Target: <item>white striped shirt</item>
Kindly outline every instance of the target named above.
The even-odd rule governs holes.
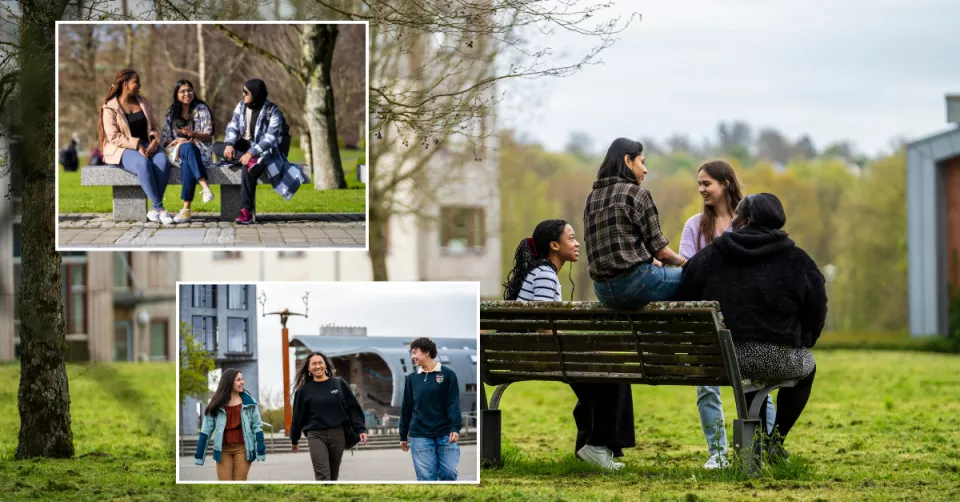
[[[520,301],[562,301],[561,286],[556,272],[551,265],[545,263],[531,270],[526,276],[521,289],[517,298]]]

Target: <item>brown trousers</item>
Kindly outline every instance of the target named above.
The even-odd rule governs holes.
[[[310,455],[315,475],[316,481],[328,480],[337,481],[339,476],[339,470],[345,448],[345,439],[342,426],[314,431],[308,431],[306,435],[308,442]]]
[[[225,481],[231,480],[238,481],[246,481],[252,462],[247,459],[245,445],[241,443],[224,444],[221,454],[221,460],[216,464],[218,480]]]

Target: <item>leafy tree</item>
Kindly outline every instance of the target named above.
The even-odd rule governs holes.
[[[185,321],[181,321],[180,326],[179,381],[179,396],[181,406],[187,396],[199,399],[204,399],[208,393],[208,374],[215,369],[215,363],[212,356],[205,348],[203,343],[195,335],[192,326],[188,325]]]

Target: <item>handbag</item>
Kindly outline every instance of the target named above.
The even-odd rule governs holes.
[[[345,450],[351,449],[360,442],[360,434],[353,428],[352,421],[348,412],[347,411],[343,398],[342,393],[338,393],[342,409],[347,417],[347,421],[343,424],[343,428],[345,441]],[[339,377],[335,377],[340,381],[343,380]],[[344,384],[346,386],[345,381]],[[347,386],[348,390],[349,386]]]
[[[179,145],[168,147],[166,151],[168,160],[171,165],[175,167],[180,167],[179,150]]]

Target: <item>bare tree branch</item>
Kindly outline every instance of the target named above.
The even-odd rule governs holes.
[[[215,24],[215,27],[219,29],[226,36],[233,41],[239,46],[252,51],[263,57],[268,59],[276,63],[289,73],[297,77],[302,84],[306,85],[306,77],[299,69],[287,64],[281,59],[273,54],[241,37],[237,34],[222,24]]]

